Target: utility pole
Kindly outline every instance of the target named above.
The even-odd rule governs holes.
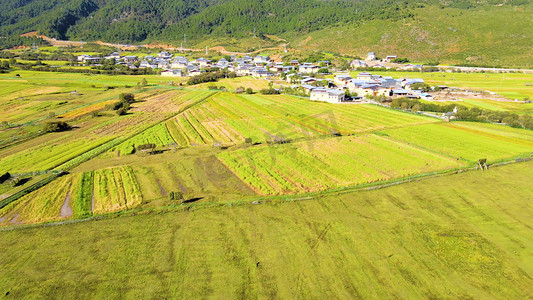
[[[184,34],[184,39],[183,43],[186,43],[186,34]]]
[[[181,44],[180,50],[181,48],[181,53],[183,53],[183,41]]]

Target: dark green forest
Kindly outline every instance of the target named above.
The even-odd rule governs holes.
[[[59,39],[68,39],[92,41],[101,40],[112,42],[171,41],[181,40],[185,33],[189,40],[200,39],[206,35],[239,37],[248,36],[255,30],[256,34],[282,34],[288,32],[295,34],[314,31],[330,26],[354,23],[377,19],[386,20],[405,20],[413,17],[413,10],[427,5],[465,9],[473,9],[479,6],[509,5],[516,6],[528,4],[529,0],[466,0],[452,1],[430,0],[425,1],[405,0],[311,0],[217,0],[2,0],[3,8],[0,12],[0,37],[5,38],[35,30],[47,36]]]

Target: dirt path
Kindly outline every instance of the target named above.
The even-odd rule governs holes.
[[[19,225],[23,223],[22,222],[18,220],[19,216],[20,216],[20,214],[16,214],[18,215],[15,215],[13,219],[11,219],[10,223]]]
[[[94,207],[95,203],[94,198],[95,200],[94,188],[94,184],[93,186],[92,192],[91,203],[91,213],[95,212],[94,211]]]
[[[71,208],[69,204],[70,200],[71,193],[69,191],[65,199],[64,203],[61,208],[61,216],[62,218],[66,218],[72,216],[73,213]]]
[[[163,197],[166,197],[167,195],[167,194],[165,190],[161,184],[159,179],[157,178],[155,179],[158,185],[160,190]]]
[[[122,44],[116,43],[109,43],[101,41],[92,42],[99,45],[116,48],[120,48],[122,50],[135,50],[139,48],[157,49],[161,49],[169,51],[183,51],[200,52],[205,51],[205,48],[201,49],[188,48],[176,47],[171,45],[158,43],[144,44],[139,46]],[[23,36],[32,36],[39,37],[51,44],[52,46],[65,47],[72,46],[79,47],[89,42],[79,41],[59,40],[52,38],[50,38],[44,35],[39,35],[37,31],[33,31],[20,35]],[[220,52],[221,54],[230,55],[232,54],[237,55],[248,55],[258,53],[262,51],[269,50],[283,50],[283,45],[280,46],[260,49],[252,52],[234,52],[226,50],[223,46],[215,46],[207,49],[213,51]]]

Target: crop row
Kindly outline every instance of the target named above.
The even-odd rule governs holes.
[[[118,167],[116,168],[99,170],[94,172],[94,212],[99,213],[124,209],[136,206],[142,202],[142,195],[137,181],[131,167]]]
[[[430,149],[458,160],[462,160],[473,163],[482,158],[487,158],[489,162],[533,152],[533,142],[530,132],[524,129],[513,129],[509,128],[504,131],[495,129],[494,125],[484,124],[474,125],[470,126],[465,123],[454,123],[450,124],[440,124],[422,125],[409,128],[403,128],[384,130],[383,133],[394,139],[412,144],[424,149]]]
[[[112,149],[111,151],[120,151],[120,154],[129,154],[133,153],[135,147],[145,144],[154,144],[157,146],[164,146],[175,143],[174,139],[173,139],[164,123],[160,123],[125,141]]]
[[[52,169],[93,149],[107,142],[111,138],[102,138],[94,140],[77,140],[69,143],[64,140],[53,144],[42,147],[35,147],[13,154],[2,159],[2,163],[0,167],[0,172],[22,172],[48,170]]]
[[[264,194],[277,194],[315,191],[383,180],[456,167],[461,163],[447,157],[416,148],[406,144],[388,140],[375,135],[366,135],[357,137],[332,138],[310,142],[302,142],[291,145],[279,145],[275,146],[251,148],[222,153],[217,156],[242,180],[258,192]]]
[[[430,118],[407,114],[370,105],[333,105],[302,100],[295,97],[288,96],[237,95],[229,93],[218,93],[208,101],[191,109],[185,114],[177,118],[177,125],[171,125],[173,134],[176,140],[181,140],[183,145],[194,144],[209,143],[213,140],[228,143],[241,143],[247,138],[251,138],[255,142],[262,142],[272,139],[279,139],[292,140],[327,135],[331,135],[335,133],[348,134],[390,128],[435,122],[435,120]]]

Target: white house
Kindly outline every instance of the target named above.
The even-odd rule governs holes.
[[[269,63],[270,61],[270,57],[266,56],[263,56],[259,55],[254,58],[254,63]]]
[[[339,85],[337,86],[346,85],[350,80],[351,82],[352,78],[350,75],[335,75],[334,78],[334,84]]]
[[[299,72],[304,73],[317,73],[320,68],[319,66],[314,65],[310,63],[305,63],[299,66]]]
[[[163,71],[161,72],[161,76],[166,77],[182,77],[183,75],[183,73],[181,69],[178,69],[174,70],[169,70]]]
[[[376,60],[376,56],[374,52],[369,52],[367,55],[367,56],[366,60],[368,61],[372,61]]]
[[[373,75],[367,72],[361,72],[363,73],[359,73],[356,78],[360,81],[364,81],[367,82],[373,80]]]
[[[310,98],[311,100],[318,101],[323,101],[331,103],[339,103],[344,101],[345,97],[345,92],[343,91],[333,89],[317,88],[312,90],[311,89]]]

